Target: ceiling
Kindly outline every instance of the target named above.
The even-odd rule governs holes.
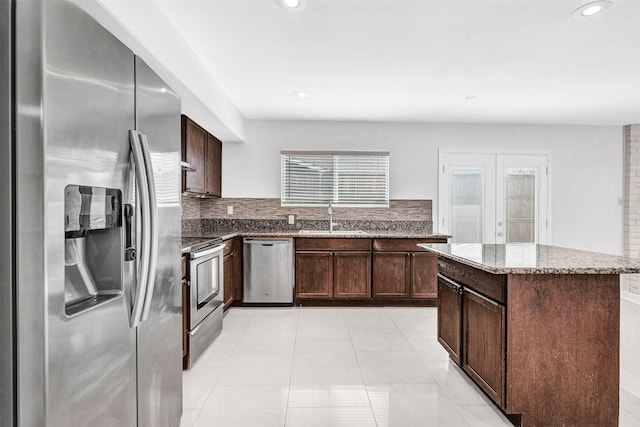
[[[302,10],[285,10],[273,0],[155,0],[246,119],[293,120],[385,121],[401,122],[617,125],[640,123],[640,0],[615,0],[612,6],[600,14],[587,19],[574,19],[571,12],[588,1],[572,0],[310,0]],[[309,92],[304,100],[293,95],[297,91]]]

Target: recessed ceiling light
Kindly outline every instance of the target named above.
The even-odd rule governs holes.
[[[301,91],[297,91],[293,93],[294,96],[299,99],[305,99],[310,97],[310,93],[309,92]]]
[[[290,10],[299,10],[303,9],[306,5],[306,0],[276,0],[277,4],[285,9]]]
[[[476,96],[474,95],[468,95],[464,97],[466,101],[467,100],[475,100],[476,98]]]
[[[601,12],[606,9],[612,5],[612,1],[608,0],[600,0],[584,4],[573,12],[573,18],[588,18],[593,16]]]

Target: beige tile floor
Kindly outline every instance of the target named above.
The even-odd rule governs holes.
[[[223,332],[192,369],[184,374],[184,411],[181,426],[212,427],[250,426],[254,427],[335,426],[421,426],[511,426],[509,422],[448,357],[436,340],[436,308],[232,308],[225,315]],[[620,426],[640,426],[640,306],[622,299],[621,320],[621,395]]]

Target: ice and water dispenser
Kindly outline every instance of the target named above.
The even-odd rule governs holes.
[[[105,188],[74,185],[67,185],[65,189],[65,312],[69,317],[78,314],[119,296],[123,293],[122,264],[122,194],[120,190]]]

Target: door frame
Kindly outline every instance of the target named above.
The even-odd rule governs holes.
[[[438,195],[437,206],[433,208],[438,212],[437,220],[434,224],[433,228],[439,232],[445,234],[450,234],[450,229],[447,220],[449,213],[448,201],[444,200],[445,194],[448,194],[448,181],[444,179],[445,169],[444,159],[447,155],[494,156],[495,162],[495,167],[493,175],[497,178],[497,160],[498,156],[546,156],[547,160],[546,181],[546,196],[544,202],[546,205],[546,234],[542,240],[547,245],[552,244],[552,218],[551,214],[552,210],[552,157],[550,151],[540,150],[515,150],[493,149],[460,149],[438,148]],[[483,243],[493,243],[495,240],[495,236],[492,241]]]

